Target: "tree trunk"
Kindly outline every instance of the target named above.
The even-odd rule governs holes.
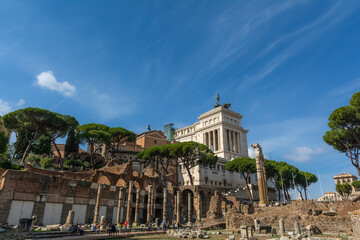
[[[359,178],[360,176],[360,167],[356,167],[356,168],[358,172]]]
[[[59,156],[60,166],[61,170],[63,170],[63,159],[56,143],[55,144],[55,139],[52,139],[53,144],[56,149],[57,152]]]
[[[242,174],[244,178],[246,183],[245,188],[248,194],[250,202],[251,201],[252,203],[253,199],[248,185],[248,177],[247,177],[243,174]]]
[[[187,171],[188,175],[189,176],[191,185],[193,185],[193,181],[192,176],[190,171],[190,167],[189,169],[188,167],[184,165]]]
[[[34,141],[28,141],[28,144],[26,149],[25,152],[24,152],[20,162],[20,164],[23,164],[30,150],[31,146],[33,142]]]
[[[93,150],[94,147],[92,143],[90,146],[90,158],[92,169],[93,170],[95,170],[95,166],[93,156],[94,155],[93,152],[94,148]]]
[[[305,197],[306,202],[308,200],[307,197],[307,189],[305,188],[304,187]]]
[[[281,189],[277,189],[278,191],[278,197],[280,203],[281,200]]]

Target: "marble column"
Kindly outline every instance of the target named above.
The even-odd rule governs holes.
[[[235,140],[235,150],[238,154],[239,152],[239,145],[238,136],[238,132],[234,132]]]
[[[182,192],[178,191],[177,191],[176,195],[177,203],[176,201],[177,206],[176,208],[177,212],[176,215],[176,219],[177,223],[180,223],[181,219],[180,204],[180,193]]]
[[[261,207],[266,206],[266,201],[264,187],[263,174],[262,170],[263,171],[262,165],[260,160],[257,156],[255,159],[256,160],[257,178],[258,185],[259,201],[259,206]]]
[[[151,215],[151,199],[152,195],[151,197],[152,193],[151,195],[152,190],[152,186],[150,184],[149,186],[148,195],[148,199],[147,214],[147,222],[150,223],[151,223],[152,220]]]
[[[140,189],[137,189],[136,194],[136,200],[135,213],[135,217],[134,224],[135,226],[139,225],[139,213],[140,197]]]
[[[191,213],[191,208],[192,210],[191,201],[191,194],[189,191],[188,196],[188,223],[190,226],[191,222],[191,216],[192,218]]]
[[[132,195],[133,181],[130,181],[129,183],[128,194],[127,207],[127,211],[126,220],[128,221],[128,225],[131,226],[131,215],[132,205],[131,207],[132,203]]]
[[[151,215],[153,220],[155,220],[155,210],[156,190],[154,187],[152,190],[151,210]]]
[[[168,189],[164,188],[163,203],[163,221],[165,220],[166,222],[167,210],[167,190]]]
[[[279,233],[281,236],[284,235],[285,231],[284,219],[282,218],[280,218],[279,223]]]
[[[242,153],[241,138],[241,132],[239,132],[238,135],[239,149],[239,153]]]
[[[214,131],[215,135],[215,151],[218,151],[219,149],[219,130],[217,129]]]
[[[233,152],[233,138],[232,137],[233,135],[231,130],[229,130],[229,136],[230,142],[229,140],[230,144],[230,151]]]
[[[201,200],[202,202],[201,196],[202,195],[198,194],[198,205],[197,216],[197,220],[200,221],[201,221]]]
[[[99,218],[100,202],[100,197],[102,188],[102,184],[99,183],[98,186],[97,196],[95,208],[94,219],[93,223],[96,224],[98,223]]]
[[[119,225],[121,221],[120,218],[121,210],[122,206],[121,206],[122,204],[121,203],[123,196],[123,191],[122,187],[120,187],[119,192],[119,196],[117,210],[117,218],[116,222],[118,226]]]

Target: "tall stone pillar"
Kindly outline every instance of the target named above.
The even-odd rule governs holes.
[[[100,204],[100,197],[102,188],[102,184],[99,183],[98,186],[97,196],[95,208],[94,219],[93,223],[96,224],[98,223],[99,216]]]
[[[176,210],[177,210],[176,216],[176,220],[178,224],[179,224],[181,220],[181,216],[179,215],[181,215],[180,208],[180,191],[177,191],[176,195],[177,194],[176,198],[177,200],[176,204],[177,204]]]
[[[260,162],[257,158],[256,160],[257,176],[258,183],[259,201],[259,206],[265,206],[266,204],[266,200],[264,194],[264,183],[263,178],[262,167]]]
[[[136,227],[139,223],[139,213],[140,197],[140,189],[137,189],[136,194],[136,199],[135,214],[135,219],[134,224]]]
[[[257,173],[258,186],[259,196],[259,206],[266,206],[267,202],[267,195],[266,197],[267,191],[267,187],[265,174],[264,159],[261,146],[258,143],[250,145],[254,148],[255,154],[256,165]]]
[[[242,153],[242,149],[241,138],[241,132],[239,132],[238,135],[239,149],[239,153]]]
[[[128,193],[127,208],[127,212],[126,219],[128,222],[128,224],[131,228],[131,215],[132,205],[131,207],[132,201],[132,195],[133,181],[130,181],[129,184]]]
[[[301,230],[300,227],[299,222],[295,221],[294,224],[295,231],[295,235],[300,235],[301,234]]]
[[[151,205],[152,193],[151,195],[152,191],[152,187],[153,186],[149,185],[148,195],[148,199],[147,214],[147,222],[150,223],[151,223],[152,219],[151,212]]]
[[[191,216],[192,218],[191,213],[191,208],[192,210],[191,201],[191,194],[189,191],[188,196],[188,223],[190,226],[191,222]]]
[[[168,189],[164,188],[164,192],[163,195],[164,193],[163,200],[163,221],[165,220],[166,222],[167,210],[167,190]]]
[[[233,152],[233,141],[232,137],[233,135],[231,130],[229,130],[229,139],[230,147],[230,151]]]
[[[200,221],[201,221],[201,201],[202,201],[200,193],[198,195],[198,205],[197,216],[197,220]]]
[[[264,159],[262,159],[262,166],[263,180],[264,184],[263,182],[264,190],[265,200],[268,205],[269,202],[269,198],[268,189],[267,182],[266,171],[264,163]]]
[[[235,142],[235,149],[238,154],[239,152],[239,145],[238,136],[238,132],[234,132]]]
[[[156,188],[152,189],[152,193],[151,212],[152,219],[155,220],[155,209],[156,193],[156,189],[154,189]]]
[[[117,210],[117,221],[116,219],[117,225],[119,225],[121,221],[120,219],[122,204],[121,205],[123,196],[123,191],[122,187],[120,187],[119,192],[119,196]]]
[[[279,232],[281,236],[284,235],[285,231],[284,219],[282,218],[280,218],[279,223]]]

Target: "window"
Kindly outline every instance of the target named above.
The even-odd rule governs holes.
[[[126,151],[129,149],[125,148]]]
[[[120,146],[119,150],[123,149],[121,148]]]
[[[157,144],[157,140],[154,140],[154,144]]]

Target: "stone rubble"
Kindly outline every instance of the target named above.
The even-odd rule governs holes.
[[[173,236],[179,238],[185,238],[202,239],[206,239],[210,238],[206,232],[206,231],[201,230],[189,229],[178,229],[176,230],[171,229],[166,231],[166,232],[169,236]]]

